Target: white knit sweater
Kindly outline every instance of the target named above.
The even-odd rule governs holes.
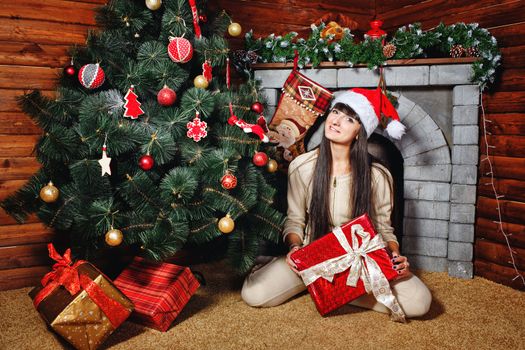
[[[300,235],[304,245],[310,243],[311,239],[308,228],[307,221],[312,192],[312,178],[319,150],[314,150],[299,156],[290,163],[288,174],[288,211],[283,234],[283,240],[290,232]],[[371,186],[372,194],[372,212],[368,213],[378,234],[380,234],[385,242],[393,241],[398,242],[393,232],[390,219],[393,205],[392,177],[386,168],[374,162],[371,172],[372,182]],[[352,182],[351,174],[333,177],[331,181],[330,203],[332,224],[339,226],[351,220],[352,206],[351,200]]]

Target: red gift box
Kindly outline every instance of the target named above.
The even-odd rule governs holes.
[[[136,256],[134,261],[118,276],[114,283],[135,305],[135,310],[130,319],[136,322],[161,331],[167,331],[170,325],[179,314],[200,285],[188,267],[184,267],[168,263],[157,263]]]
[[[392,267],[391,259],[384,247],[385,245],[380,236],[377,235],[367,213],[335,229],[330,233],[292,254],[291,258],[295,263],[320,314],[325,315],[330,312],[369,292],[373,292],[376,299],[391,309],[393,320],[404,320],[404,315],[397,301],[391,292],[388,281],[394,279],[398,274]]]

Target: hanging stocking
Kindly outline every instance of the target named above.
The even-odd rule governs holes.
[[[296,50],[296,55],[294,61],[294,68],[284,84],[279,102],[277,108],[269,126],[270,130],[268,134],[271,142],[277,143],[277,156],[289,162],[299,155],[304,153],[304,137],[307,131],[315,122],[318,116],[322,115],[329,109],[332,96],[331,92],[297,71],[298,55]]]

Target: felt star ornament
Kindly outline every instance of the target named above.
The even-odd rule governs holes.
[[[107,156],[106,150],[107,152],[106,144],[104,144],[102,148],[102,158],[99,160],[98,161],[101,167],[102,173],[101,175],[103,176],[107,173],[109,175],[111,175],[111,171],[110,166],[111,158]]]

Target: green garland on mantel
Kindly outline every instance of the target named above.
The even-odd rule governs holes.
[[[451,51],[457,50],[461,53],[481,58],[472,63],[473,74],[471,81],[478,84],[483,91],[488,84],[494,82],[496,68],[500,65],[501,57],[496,40],[487,29],[479,27],[477,23],[466,24],[462,22],[446,26],[442,22],[436,27],[427,31],[422,31],[420,22],[398,28],[390,40],[385,40],[385,46],[391,44],[395,46],[395,54],[388,59],[405,59],[443,57],[450,57]],[[299,67],[303,68],[307,64],[317,67],[322,61],[340,61],[345,62],[351,67],[356,64],[366,64],[370,70],[386,64],[387,58],[384,54],[381,40],[374,40],[365,35],[365,39],[357,44],[354,40],[354,35],[345,27],[341,40],[333,41],[333,35],[322,38],[321,33],[325,27],[324,22],[318,26],[311,24],[311,33],[307,39],[297,37],[297,32],[291,32],[281,36],[272,34],[265,38],[254,39],[253,30],[245,34],[245,47],[247,51],[254,51],[258,57],[257,61],[265,63],[274,62],[284,63],[293,60],[295,49],[299,54]]]

